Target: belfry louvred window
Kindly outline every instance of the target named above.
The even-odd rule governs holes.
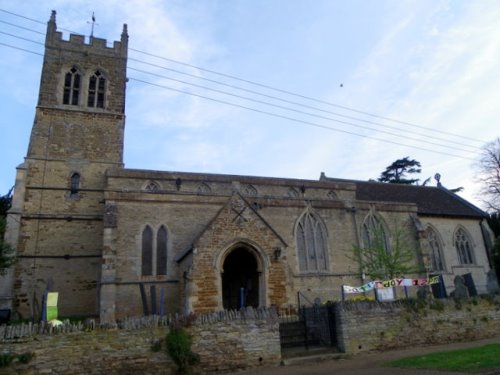
[[[77,68],[74,65],[65,75],[64,83],[63,96],[63,104],[74,105],[79,105],[79,100],[81,84],[81,74]]]
[[[89,81],[88,99],[87,101],[88,107],[100,108],[104,108],[105,94],[105,90],[106,80],[101,71],[97,70],[90,78]]]

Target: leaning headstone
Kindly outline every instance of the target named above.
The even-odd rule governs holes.
[[[487,290],[490,295],[495,295],[500,289],[498,283],[497,277],[494,271],[494,270],[491,269],[487,274]]]
[[[458,275],[454,277],[454,282],[455,290],[450,293],[450,296],[456,300],[459,299],[463,299],[468,297],[468,290],[466,286],[462,277]]]
[[[417,298],[423,300],[424,300],[428,299],[430,292],[429,290],[429,286],[425,285],[426,286],[422,286],[418,287],[417,292]]]

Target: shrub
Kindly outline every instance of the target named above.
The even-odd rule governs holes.
[[[35,354],[30,352],[26,352],[21,354],[20,353],[17,357],[17,360],[21,363],[25,364],[29,363],[32,359],[34,355]]]
[[[2,353],[4,354],[0,354],[0,368],[9,366],[12,361],[14,360],[14,356],[12,354],[8,353]]]
[[[177,369],[180,374],[189,374],[189,366],[199,363],[199,356],[191,351],[192,338],[184,328],[172,327],[165,340],[168,353],[177,366]]]

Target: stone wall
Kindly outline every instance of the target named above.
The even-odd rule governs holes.
[[[248,308],[245,312],[225,312],[210,314],[205,322],[199,323],[189,329],[194,338],[193,347],[193,352],[199,354],[201,362],[199,368],[204,369],[200,373],[216,371],[230,373],[247,368],[277,366],[281,361],[281,353],[278,318],[274,310]]]
[[[439,344],[452,342],[467,341],[496,336],[500,336],[500,301],[495,302],[479,298],[456,302],[452,300],[438,300],[420,307],[414,300],[406,300],[389,303],[367,302],[351,302],[339,303],[336,307],[337,328],[339,348],[342,352],[353,353],[372,350],[385,350],[420,345]]]
[[[16,362],[1,370],[2,374],[99,374],[175,374],[176,367],[166,352],[164,342],[154,350],[155,345],[163,340],[168,332],[168,319],[152,319],[144,323],[144,319],[127,323],[121,328],[70,327],[65,329],[72,332],[53,334],[30,334],[34,329],[5,333],[0,328],[0,354],[9,353],[16,355],[28,352],[34,353],[34,357],[27,365]],[[261,309],[257,310],[249,309],[239,312],[224,312],[201,316],[188,329],[193,338],[192,350],[200,356],[200,364],[194,368],[194,373],[201,374],[218,371],[225,372],[254,367],[279,365],[281,358],[279,336],[279,325],[276,312],[272,310]],[[17,338],[3,339],[4,336]],[[40,330],[39,326],[34,331]]]

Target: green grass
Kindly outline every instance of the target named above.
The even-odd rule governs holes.
[[[500,344],[491,344],[475,348],[444,352],[432,353],[427,355],[405,358],[389,362],[384,365],[394,367],[403,367],[425,369],[430,369],[454,371],[459,371],[473,373],[490,369],[500,368]]]

